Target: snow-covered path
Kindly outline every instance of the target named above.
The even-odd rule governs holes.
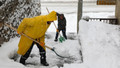
[[[80,54],[79,56],[78,53],[79,55],[80,46],[75,35],[68,35],[68,40],[66,40],[66,41],[62,43],[58,42],[54,42],[54,37],[55,33],[47,33],[46,36],[46,45],[50,47],[55,47],[56,52],[62,56],[68,57],[66,56],[72,56],[70,57],[75,59],[70,60],[69,58],[65,58],[65,59],[59,57],[52,51],[48,49],[47,50],[47,60],[50,65],[49,67],[45,67],[41,65],[39,59],[40,61],[39,57],[40,58],[38,50],[36,46],[34,48],[32,52],[32,55],[35,55],[35,57],[28,59],[28,62],[32,64],[33,63],[34,65],[34,63],[38,65],[34,66],[33,67],[33,68],[38,67],[47,68],[51,68],[55,66],[64,64],[65,63],[77,63],[81,62]],[[71,40],[70,37],[74,37],[74,40]],[[31,64],[30,67],[32,67]],[[32,60],[34,61],[31,61]],[[28,66],[29,68],[29,65]]]
[[[72,34],[68,34],[68,40],[67,40],[62,43],[58,42],[54,42],[54,37],[55,33],[49,33],[49,31],[46,35],[46,45],[50,47],[55,47],[56,52],[61,55],[64,56],[69,57],[67,56],[71,56],[71,58],[74,58],[70,60],[69,58],[64,58],[64,59],[57,56],[56,55],[54,52],[48,49],[47,50],[47,60],[50,65],[50,66],[47,67],[40,64],[40,57],[38,48],[35,45],[34,47],[29,58],[26,61],[27,64],[26,67],[35,68],[40,68],[38,67],[45,68],[51,68],[55,66],[63,65],[65,63],[80,63],[81,61],[80,55],[79,53],[80,49],[80,45],[79,45],[77,40],[76,35]],[[3,53],[5,54],[0,57],[1,59],[1,60],[5,60],[1,58],[6,58],[9,60],[5,62],[7,63],[14,60],[16,61],[10,64],[12,65],[10,67],[14,66],[14,63],[19,64],[17,65],[24,66],[20,64],[19,61],[20,56],[17,55],[16,50],[17,52],[17,47],[19,40],[19,38],[13,38],[15,39],[11,39],[10,42],[6,43],[1,46],[3,46],[1,50],[0,48],[0,52],[2,54],[1,52],[5,52]],[[6,52],[6,48],[10,48],[7,50]],[[2,64],[3,61],[2,61],[1,61]],[[5,66],[3,65],[2,65],[3,67]]]

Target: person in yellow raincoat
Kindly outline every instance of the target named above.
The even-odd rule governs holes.
[[[24,18],[22,22],[20,24],[17,30],[17,31],[19,34],[23,33],[32,38],[36,40],[41,43],[42,43],[41,45],[37,43],[22,35],[21,36],[20,41],[18,45],[18,49],[17,53],[21,55],[20,62],[21,63],[25,65],[25,61],[29,56],[33,47],[34,44],[36,44],[39,50],[40,54],[41,64],[43,64],[45,66],[49,66],[49,65],[46,61],[46,52],[44,44],[45,46],[45,33],[50,25],[51,23],[52,22],[56,20],[57,20],[57,15],[55,11],[53,11],[51,12],[47,15],[42,15],[31,18]]]

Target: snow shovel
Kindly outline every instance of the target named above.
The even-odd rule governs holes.
[[[61,43],[66,40],[65,39],[63,36],[61,36],[59,31],[57,30],[59,36],[60,34],[59,42]]]
[[[70,57],[65,57],[60,55],[56,52],[54,47],[52,48],[45,45],[44,44],[45,47],[51,50],[58,56],[62,58],[68,58]],[[22,35],[26,37],[35,42],[39,44],[41,44],[41,43],[37,41],[23,33],[19,34]],[[14,30],[17,32],[17,29],[5,23],[4,22],[5,25]]]
[[[65,42],[65,38],[61,36],[60,32],[58,30],[57,33],[58,31],[58,35],[60,35],[59,41],[61,44],[64,40]],[[57,31],[57,28],[57,27],[53,21],[53,23]],[[46,8],[49,14],[49,11],[47,7]]]
[[[63,43],[61,42],[65,41],[65,38],[60,35],[59,42]]]

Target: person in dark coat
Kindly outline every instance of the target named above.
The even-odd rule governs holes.
[[[58,36],[60,31],[62,31],[62,33],[65,39],[67,39],[66,32],[66,20],[64,16],[64,14],[61,14],[57,13],[58,19],[58,29],[56,31],[56,36],[54,41],[58,42],[56,41],[58,41]]]

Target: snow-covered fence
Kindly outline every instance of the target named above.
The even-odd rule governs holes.
[[[8,27],[2,24],[4,23],[2,22],[7,23],[16,28],[17,28],[19,24],[22,20],[23,18],[28,17],[32,17],[37,16],[41,14],[41,5],[39,0],[39,2],[38,4],[38,0],[3,0],[1,1],[0,2],[1,2],[0,11],[0,25],[1,23],[0,28],[0,40],[3,39],[5,39],[2,41],[9,41],[9,39],[14,37],[16,36],[20,36],[13,30],[12,30]]]

